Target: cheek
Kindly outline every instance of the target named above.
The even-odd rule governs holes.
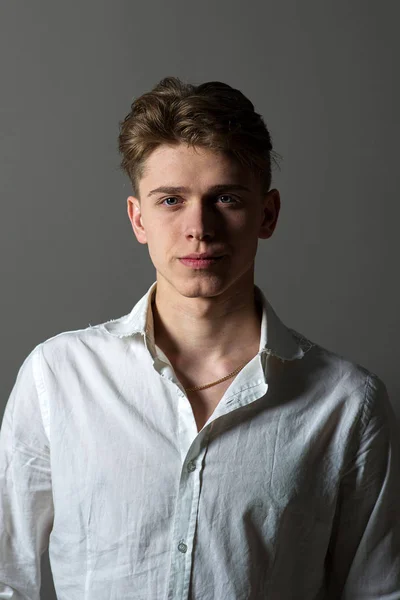
[[[246,218],[237,218],[236,220],[232,220],[226,230],[227,236],[233,241],[235,245],[243,247],[247,244],[251,245],[254,239],[257,239],[258,235],[259,228],[259,224],[256,218]]]
[[[227,231],[241,238],[245,237],[249,239],[253,237],[257,237],[259,226],[259,220],[258,216],[254,213],[247,213],[243,211],[243,212],[235,214],[227,225]]]
[[[160,260],[167,258],[169,254],[173,251],[174,245],[174,237],[171,233],[171,229],[165,226],[159,228],[153,226],[149,231],[147,235],[147,241],[150,255],[156,257]]]

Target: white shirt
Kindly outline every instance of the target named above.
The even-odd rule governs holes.
[[[312,342],[282,323],[259,287],[254,288],[264,302],[259,353],[236,375],[204,427],[198,432],[191,405],[167,357],[155,346],[151,301],[156,281],[126,316],[80,330],[61,333],[37,345],[22,363],[3,416],[0,444],[0,599],[38,600],[40,585],[40,557],[47,546],[58,600],[314,600],[327,598],[400,600],[400,452],[395,417],[384,383],[376,374]]]

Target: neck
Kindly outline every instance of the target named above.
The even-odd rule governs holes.
[[[240,362],[244,355],[253,356],[258,352],[261,328],[262,308],[256,301],[254,282],[247,286],[239,285],[218,296],[208,297],[187,297],[162,285],[158,281],[152,304],[155,342],[170,359],[189,363],[198,362],[199,358],[210,363],[228,359]]]

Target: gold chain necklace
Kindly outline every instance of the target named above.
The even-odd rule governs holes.
[[[249,361],[246,361],[246,362],[232,372],[226,376],[214,382],[201,386],[197,386],[189,388],[183,388],[188,392],[201,390],[215,385],[230,378],[240,371],[247,363]],[[155,296],[153,295],[151,303],[152,309],[155,307]]]
[[[237,373],[246,365],[248,361],[246,361],[246,362],[232,372],[228,375],[214,382],[201,386],[197,386],[190,388],[184,388],[186,392],[196,391],[210,387],[215,385],[230,378]]]

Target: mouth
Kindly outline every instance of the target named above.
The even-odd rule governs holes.
[[[181,263],[187,266],[197,268],[202,268],[211,266],[220,262],[225,256],[216,257],[212,256],[205,258],[181,258],[179,259]]]

